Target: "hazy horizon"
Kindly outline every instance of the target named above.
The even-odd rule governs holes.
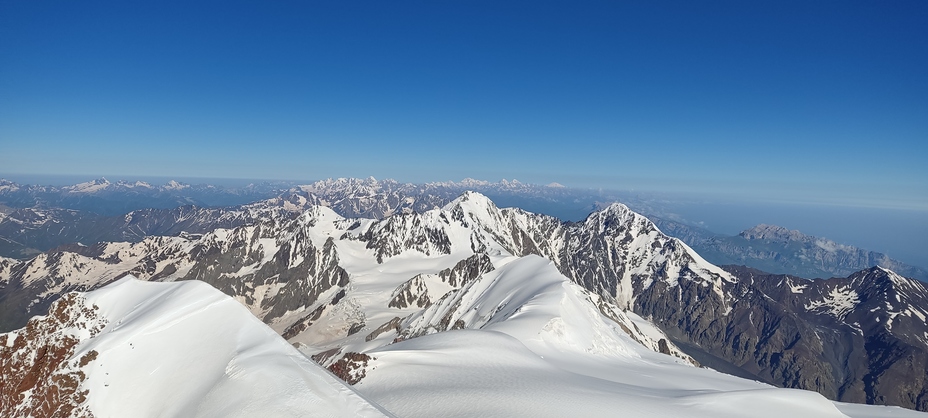
[[[928,247],[928,211],[915,209],[875,207],[813,203],[781,202],[761,199],[738,198],[708,194],[612,189],[603,189],[603,191],[628,198],[618,200],[625,203],[649,202],[655,209],[665,212],[665,217],[671,218],[675,215],[684,220],[718,234],[735,235],[758,224],[772,224],[799,231],[805,234],[830,239],[838,243],[884,253],[901,261],[928,269],[928,255],[920,250]],[[210,184],[228,187],[240,187],[252,183],[281,181],[304,184],[323,179],[301,180],[233,179],[142,176],[23,175],[0,172],[0,178],[18,183],[62,186],[85,182],[103,177],[110,181],[145,181],[159,186],[173,180],[194,184]],[[590,212],[584,208],[578,207],[569,213],[547,213],[569,221],[579,221]],[[598,189],[567,186],[575,189],[593,191]],[[503,180],[476,179],[494,182]],[[534,210],[545,212],[541,207]]]

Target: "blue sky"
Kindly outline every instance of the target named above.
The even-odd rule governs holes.
[[[738,198],[928,210],[928,1],[704,2],[508,2],[504,1],[280,2],[65,2],[0,0],[0,173],[251,178],[309,180],[331,177],[374,177],[413,181],[514,178],[535,183],[559,182],[570,186],[705,193]]]

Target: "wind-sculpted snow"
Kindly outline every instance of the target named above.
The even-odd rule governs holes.
[[[637,356],[632,346],[643,346],[658,352],[658,343],[642,331],[620,310],[571,282],[557,271],[550,261],[537,256],[528,256],[516,259],[501,260],[502,267],[450,292],[426,309],[410,317],[399,326],[400,340],[452,329],[479,329],[500,331],[516,337],[528,345],[539,339],[546,344],[563,351],[576,350],[583,353],[612,356]],[[690,362],[693,360],[674,347],[670,353]]]
[[[659,361],[646,355],[643,359],[604,361],[600,358],[552,351],[540,355],[518,339],[502,332],[471,330],[458,330],[429,335],[397,343],[372,352],[365,378],[354,387],[402,417],[429,417],[444,416],[467,417],[507,416],[559,417],[570,416],[595,417],[745,417],[832,417],[836,418],[878,416],[880,412],[871,407],[845,414],[833,403],[813,392],[777,388],[703,369]],[[912,417],[920,416],[908,411],[896,409],[887,412],[887,416]]]

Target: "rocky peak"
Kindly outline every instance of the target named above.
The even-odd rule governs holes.
[[[329,207],[318,205],[310,207],[299,216],[297,222],[303,224],[310,226],[316,225],[317,223],[324,222],[331,222],[345,219]]]
[[[89,303],[77,293],[68,293],[52,304],[48,315],[33,318],[23,329],[0,335],[0,375],[3,383],[0,390],[0,416],[91,416],[86,404],[89,391],[81,387],[87,375],[80,369],[97,359],[98,352],[90,350],[77,357],[75,352],[79,343],[98,334],[106,324],[106,320],[97,314],[98,307]]]
[[[621,232],[625,234],[640,235],[645,235],[656,233],[661,237],[666,237],[657,228],[653,222],[647,218],[633,211],[625,205],[620,203],[612,203],[601,210],[591,213],[583,223],[592,230],[611,235]]]

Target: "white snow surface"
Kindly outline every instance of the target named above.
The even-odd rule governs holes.
[[[82,387],[89,390],[88,404],[96,417],[381,417],[390,415],[371,403],[299,352],[237,302],[205,283],[194,281],[167,283],[145,282],[128,277],[84,295],[88,302],[98,306],[108,324],[100,334],[81,343],[75,354],[75,359],[92,349],[98,352],[98,358],[84,368],[87,378]]]
[[[484,417],[488,416],[579,417],[656,417],[675,416],[698,417],[845,417],[834,404],[815,392],[786,389],[779,389],[708,370],[679,365],[672,362],[640,359],[608,362],[603,359],[547,352],[544,356],[529,349],[522,341],[505,333],[493,331],[458,330],[425,336],[398,343],[370,353],[374,357],[373,368],[356,388],[400,416],[407,417]]]
[[[659,354],[644,345],[665,335],[641,318],[618,312],[619,322],[610,321],[596,309],[588,294],[561,275],[549,261],[536,256],[496,260],[498,270],[488,273],[408,320],[410,326],[421,329],[436,324],[450,312],[450,322],[463,321],[467,329],[434,333],[366,351],[373,357],[365,378],[355,387],[365,395],[402,417],[471,417],[504,416],[567,417],[656,417],[675,416],[698,417],[849,417],[927,416],[917,412],[896,408],[833,403],[815,392],[780,388],[692,366],[682,359]],[[616,325],[625,321],[632,323],[641,342],[636,342]]]

